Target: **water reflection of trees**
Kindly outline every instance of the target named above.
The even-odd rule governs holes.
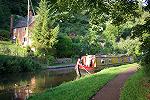
[[[32,94],[34,89],[36,86],[36,84],[35,77],[32,77],[30,83],[29,84],[25,82],[26,83],[21,83],[24,85],[19,85],[15,84],[14,93],[15,100],[16,99],[23,100],[25,100]]]
[[[75,74],[74,72],[70,72],[62,74],[64,73],[60,72],[62,73],[58,72],[54,73],[50,71],[43,71],[45,72],[41,72],[37,74],[29,73],[31,74],[20,75],[19,77],[19,73],[17,76],[13,75],[6,78],[4,78],[8,80],[4,81],[2,80],[0,83],[0,90],[6,90],[8,92],[7,95],[14,94],[13,97],[15,99],[24,100],[34,93],[36,93],[41,92],[47,88],[53,87],[58,85],[64,82],[69,81],[74,79],[76,75]],[[1,77],[0,79],[1,81]]]

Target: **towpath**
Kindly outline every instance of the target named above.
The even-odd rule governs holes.
[[[136,72],[137,68],[138,67],[130,67],[129,69],[121,73],[115,78],[109,82],[101,89],[96,93],[97,94],[90,99],[93,100],[119,100],[120,95],[121,91],[122,88],[125,82],[129,77],[130,76]]]

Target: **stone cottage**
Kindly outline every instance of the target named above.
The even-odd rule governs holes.
[[[31,35],[31,32],[27,30],[31,30],[33,27],[35,19],[35,15],[34,17],[32,11],[30,11],[29,14],[29,21],[27,24],[28,18],[26,17],[18,16],[18,18],[16,22],[14,22],[14,18],[13,14],[11,17],[10,28],[10,32],[12,35],[13,40],[17,41],[20,45],[27,46],[27,45],[31,46],[31,37],[30,39]]]

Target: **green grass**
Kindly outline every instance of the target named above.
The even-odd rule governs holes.
[[[86,76],[81,78],[77,80],[76,80],[61,84],[61,85],[54,88],[52,88],[40,94],[35,95],[29,98],[29,100],[88,100],[90,98],[101,88],[108,82],[121,72],[128,69],[130,67],[134,67],[138,65],[136,64],[127,64],[129,65],[124,65],[117,67],[107,68],[95,74]]]
[[[146,76],[145,75],[142,70],[140,70],[137,72],[127,80],[121,94],[120,99],[121,100],[147,100],[146,95],[147,95],[149,91],[148,89],[144,87],[143,83],[146,81],[142,79]]]

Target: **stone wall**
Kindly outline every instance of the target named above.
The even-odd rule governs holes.
[[[72,63],[72,59],[70,58],[57,58],[55,61],[56,64],[63,64],[68,63]]]

